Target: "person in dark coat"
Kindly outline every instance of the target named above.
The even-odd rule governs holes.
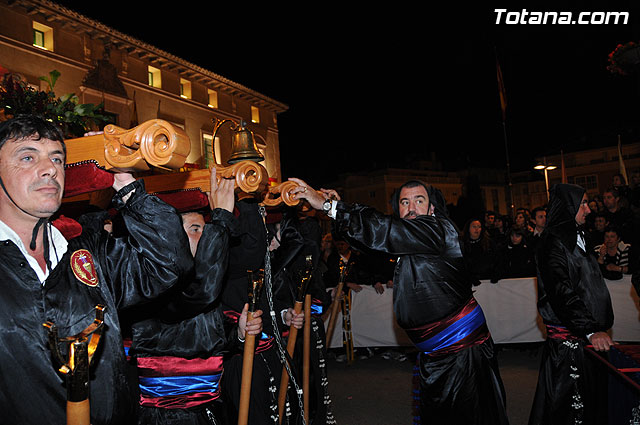
[[[66,420],[67,387],[43,323],[50,322],[56,326],[59,338],[74,337],[91,325],[96,317],[96,305],[104,305],[104,330],[92,362],[90,375],[85,387],[89,394],[91,423],[95,425],[131,423],[135,418],[135,403],[131,396],[118,310],[142,304],[159,296],[185,277],[194,264],[188,252],[188,242],[174,208],[146,193],[144,182],[124,172],[113,175],[114,207],[120,211],[127,237],[113,237],[101,230],[84,229],[80,235],[67,240],[48,220],[60,207],[65,180],[65,147],[62,135],[54,125],[38,117],[22,116],[0,123],[0,242],[0,259],[3,288],[0,294],[0,398],[1,423],[9,424],[64,424]],[[64,356],[69,348],[59,345]]]
[[[583,347],[590,343],[596,350],[606,352],[614,343],[607,333],[613,323],[613,311],[609,293],[594,256],[586,251],[583,229],[589,209],[584,188],[576,185],[558,184],[551,188],[547,224],[537,248],[536,255],[538,294],[538,310],[547,329],[547,337],[542,356],[537,387],[528,425],[557,424],[573,424],[577,423],[598,425],[607,424],[607,388],[606,371],[584,352]]]
[[[211,191],[209,195],[210,211],[198,210],[181,212],[183,227],[189,238],[191,252],[195,262],[195,269],[186,280],[158,299],[132,312],[132,316],[136,319],[132,325],[132,344],[129,352],[137,364],[140,393],[138,419],[138,425],[187,425],[210,424],[220,425],[229,423],[222,407],[221,390],[223,371],[223,355],[242,351],[245,334],[258,335],[262,329],[261,311],[254,312],[252,321],[247,322],[248,303],[245,305],[237,324],[226,324],[219,299],[227,266],[229,239],[236,220],[232,213],[234,204],[234,180],[223,179],[217,185],[215,168],[211,174]],[[205,215],[210,216],[209,224],[205,222]]]
[[[394,277],[394,310],[398,324],[403,328],[419,350],[420,413],[423,424],[454,424],[499,425],[508,423],[505,407],[505,397],[493,345],[482,310],[473,297],[472,284],[475,279],[466,266],[460,247],[458,231],[447,214],[445,200],[438,190],[419,181],[410,181],[401,186],[392,197],[393,215],[385,215],[370,207],[333,200],[339,198],[334,190],[315,191],[302,180],[291,178],[300,186],[292,190],[298,199],[306,199],[313,208],[325,210],[335,221],[336,229],[355,245],[399,256]]]
[[[497,261],[495,279],[515,278],[530,277],[535,276],[535,264],[533,251],[527,243],[525,231],[518,227],[510,229],[507,244],[502,246],[497,253]]]
[[[465,225],[461,238],[461,247],[467,265],[476,278],[480,280],[485,280],[492,279],[496,275],[497,259],[497,246],[487,231],[482,225],[479,219],[471,219]]]

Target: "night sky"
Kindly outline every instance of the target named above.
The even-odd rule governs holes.
[[[534,156],[616,144],[619,133],[624,144],[640,141],[640,92],[638,75],[618,76],[607,71],[607,56],[620,43],[640,40],[640,7],[631,1],[575,1],[481,2],[470,9],[458,2],[415,9],[415,4],[406,2],[357,7],[335,2],[298,3],[293,7],[270,1],[267,7],[222,8],[223,2],[210,5],[168,9],[154,19],[145,20],[145,2],[117,1],[100,4],[101,11],[89,2],[67,1],[58,2],[101,22],[288,105],[290,109],[279,117],[282,170],[285,177],[298,176],[316,185],[332,181],[338,173],[353,172],[387,166],[401,166],[407,158],[426,157],[434,151],[449,169],[474,166],[505,167],[506,161],[496,76],[496,56],[501,64],[507,95],[507,141],[512,172],[531,169]],[[613,11],[630,12],[627,25],[516,25],[496,24],[495,8],[506,8],[508,12],[537,11]]]

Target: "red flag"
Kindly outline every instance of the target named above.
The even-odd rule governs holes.
[[[561,149],[561,169],[562,183],[568,183],[567,178],[565,165],[563,152]]]
[[[503,122],[506,121],[506,108],[507,104],[506,93],[501,68],[499,62],[496,57],[497,77],[498,83],[499,93],[502,115]]]

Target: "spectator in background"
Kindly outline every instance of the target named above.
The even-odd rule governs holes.
[[[489,234],[492,239],[497,247],[499,247],[506,244],[507,233],[509,228],[509,223],[506,217],[498,214],[495,218],[494,223],[494,229],[488,229]]]
[[[485,212],[484,219],[484,228],[488,231],[490,231],[490,229],[493,229],[496,216],[496,212],[489,210]]]
[[[605,213],[597,213],[595,214],[589,214],[594,216],[594,226],[592,230],[588,231],[585,235],[587,250],[587,252],[592,252],[598,246],[604,244],[604,238],[605,230],[609,225]]]
[[[619,201],[619,206],[622,208],[630,208],[630,190],[627,184],[626,180],[622,174],[617,174],[613,176],[612,182],[612,186],[618,191]]]
[[[533,230],[528,217],[527,213],[521,209],[515,214],[513,228],[521,229],[524,233],[525,236],[528,236]]]
[[[624,274],[630,273],[629,268],[629,261],[631,245],[623,243],[616,228],[610,226],[605,229],[604,236],[604,243],[595,247],[595,251],[600,269],[604,278],[610,280],[621,280]]]
[[[624,240],[632,240],[628,230],[633,219],[631,212],[628,208],[623,208],[620,204],[620,199],[619,192],[613,186],[604,191],[603,196],[603,201],[605,208],[604,212],[606,216],[610,226],[614,226],[618,229],[620,237]]]
[[[537,207],[532,211],[532,215],[534,226],[533,230],[528,239],[529,245],[534,251],[540,236],[546,225],[546,209],[543,207]]]
[[[512,228],[509,233],[508,243],[499,250],[497,262],[497,271],[494,280],[496,281],[500,279],[508,278],[531,277],[536,275],[535,267],[534,252],[526,243],[526,239],[524,230],[520,228]]]
[[[467,222],[463,229],[461,237],[461,249],[463,253],[465,261],[469,269],[477,279],[481,280],[486,279],[491,279],[495,274],[497,247],[487,231],[483,226],[479,219],[472,219]]]

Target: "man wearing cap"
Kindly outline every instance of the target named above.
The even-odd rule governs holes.
[[[607,352],[614,343],[607,333],[613,323],[613,311],[609,293],[595,257],[588,251],[584,235],[584,224],[590,211],[585,189],[577,185],[557,184],[551,188],[547,224],[536,249],[536,258],[538,293],[538,309],[547,330],[547,337],[542,356],[537,388],[529,421],[529,425],[548,424],[607,424],[607,372],[584,352],[583,347],[590,343],[596,351]]]
[[[64,375],[57,371],[61,366],[53,354],[57,348],[49,345],[48,331],[42,324],[48,322],[54,325],[60,338],[76,336],[95,322],[97,305],[104,306],[104,329],[91,366],[88,385],[92,425],[127,424],[134,417],[125,368],[125,359],[117,309],[145,302],[171,287],[194,265],[188,253],[187,240],[174,209],[158,199],[145,193],[144,182],[135,180],[130,174],[115,174],[113,187],[116,191],[113,201],[122,214],[128,233],[127,238],[109,237],[106,232],[87,232],[67,241],[48,220],[61,206],[65,177],[65,146],[61,132],[53,124],[33,116],[21,116],[0,123],[0,258],[2,281],[0,296],[0,407],[3,423],[19,424],[66,423],[65,406],[67,399]],[[68,345],[58,344],[62,357],[67,354]]]
[[[460,248],[457,229],[447,215],[444,198],[438,190],[419,181],[411,181],[404,184],[392,196],[393,215],[384,215],[370,207],[333,200],[338,195],[335,191],[321,189],[318,193],[300,179],[291,179],[299,185],[293,191],[298,199],[306,199],[314,209],[322,209],[335,219],[336,229],[354,244],[399,257],[394,274],[394,310],[397,321],[420,350],[420,404],[421,424],[461,424],[492,425],[508,423],[504,405],[505,397],[491,338],[481,309],[472,295],[472,284],[475,280],[466,268]]]

